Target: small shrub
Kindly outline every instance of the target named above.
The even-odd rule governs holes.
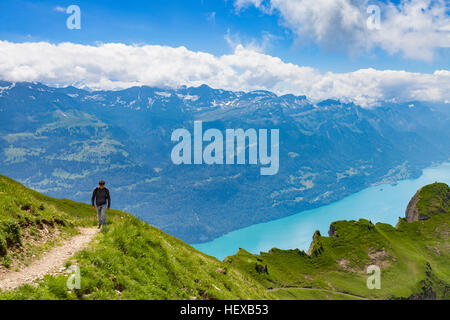
[[[5,239],[8,247],[11,247],[15,245],[21,245],[21,230],[20,226],[17,222],[13,221],[4,221],[0,227],[4,232],[5,234]]]
[[[255,265],[255,269],[257,273],[261,274],[262,273],[268,274],[268,270],[267,265],[264,266],[260,264],[256,263]]]
[[[11,266],[11,258],[9,256],[5,256],[2,261],[3,262],[1,262],[3,266],[9,269]]]
[[[23,205],[19,208],[23,211],[31,211],[32,209],[32,208],[31,204],[26,204],[24,205]]]
[[[7,244],[5,235],[3,231],[1,229],[0,232],[0,256],[2,257],[6,256],[7,252]]]

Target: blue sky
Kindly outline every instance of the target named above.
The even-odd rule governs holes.
[[[44,41],[52,43],[69,42],[87,44],[94,44],[98,42],[119,42],[127,44],[150,44],[165,45],[173,47],[184,46],[190,50],[207,52],[216,55],[228,54],[234,50],[227,38],[245,45],[256,45],[267,54],[281,58],[285,62],[290,62],[303,66],[310,66],[322,72],[347,72],[370,67],[381,70],[403,70],[414,72],[430,73],[440,69],[449,69],[449,49],[436,49],[432,60],[415,59],[407,57],[401,52],[391,54],[380,48],[350,52],[337,44],[332,48],[298,38],[291,29],[283,26],[282,18],[278,12],[267,14],[255,6],[249,5],[240,10],[236,8],[235,2],[231,0],[188,0],[140,1],[133,0],[60,1],[47,0],[37,1],[13,0],[1,0],[0,5],[0,39],[15,42]],[[82,18],[82,30],[68,30],[65,25],[68,14],[55,10],[56,7],[64,8],[74,3],[81,8]]]
[[[53,86],[73,85],[82,88],[112,90],[144,85],[161,87],[197,86],[203,84],[216,88],[239,91],[268,90],[278,94],[290,93],[308,96],[313,102],[331,98],[354,102],[363,106],[379,105],[383,101],[436,101],[450,104],[450,3],[446,0],[291,0],[167,0],[163,1],[81,0],[1,0],[0,7],[0,79],[12,81],[36,81]],[[75,4],[81,9],[81,30],[69,30],[65,24],[69,16],[65,9]],[[379,12],[379,20],[373,12]]]

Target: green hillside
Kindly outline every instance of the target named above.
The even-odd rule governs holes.
[[[418,193],[414,205],[423,219],[411,222],[401,218],[396,228],[381,222],[375,225],[366,220],[333,222],[328,237],[316,232],[309,251],[273,249],[269,252],[255,255],[242,250],[221,262],[198,251],[187,244],[141,221],[129,214],[115,210],[108,211],[108,227],[99,232],[89,247],[75,255],[70,263],[76,263],[81,269],[81,290],[66,290],[67,275],[47,276],[36,284],[26,285],[12,291],[0,292],[0,299],[367,299],[415,298],[420,299],[450,299],[450,249],[449,245],[450,227],[450,189],[446,184],[437,183],[423,187]],[[77,233],[77,227],[96,227],[95,211],[88,205],[64,199],[54,199],[33,191],[6,177],[0,175],[0,277],[3,271],[20,268],[40,256],[42,252]],[[381,269],[381,289],[369,290],[366,285],[367,276],[366,269],[368,265],[378,265]]]
[[[372,299],[414,298],[419,299],[450,299],[450,189],[446,184],[436,183],[423,187],[418,193],[417,207],[420,216],[429,216],[426,220],[408,222],[403,218],[399,219],[397,227],[381,223],[373,224],[369,221],[362,219],[358,221],[336,221],[330,227],[329,236],[320,235],[318,231],[314,234],[313,241],[308,253],[298,250],[284,250],[274,249],[256,256],[241,249],[236,255],[225,259],[228,264],[245,271],[268,288],[283,288],[283,290],[273,290],[273,294],[281,298],[304,298],[305,291],[297,288],[308,288],[315,289],[307,294],[326,296],[333,292],[339,292]],[[378,265],[381,270],[381,289],[368,289],[366,283],[369,276],[366,272],[368,265]]]
[[[36,286],[26,285],[13,291],[0,293],[0,299],[191,299],[268,299],[273,297],[263,286],[244,273],[196,250],[187,244],[141,221],[129,214],[114,210],[107,212],[110,225],[96,236],[96,240],[91,247],[76,254],[73,260],[80,266],[82,279],[80,290],[67,291],[66,286],[67,276],[48,276]],[[0,241],[1,245],[0,260],[1,268],[11,267],[19,261],[24,264],[41,251],[56,244],[60,238],[65,238],[76,233],[76,226],[96,226],[96,213],[89,205],[62,199],[54,199],[35,192],[4,176],[0,176]],[[60,236],[44,242],[42,229]]]

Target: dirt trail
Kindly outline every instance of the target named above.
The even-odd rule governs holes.
[[[312,288],[296,287],[292,286],[294,287],[288,287],[276,288],[268,289],[268,291],[288,290],[291,289],[306,290],[310,290],[321,291],[323,292],[347,296],[363,300],[370,300],[367,298],[347,293],[329,290],[316,288]]]
[[[81,228],[79,234],[67,240],[60,246],[56,246],[46,253],[39,259],[33,262],[29,265],[18,271],[11,270],[0,276],[0,288],[4,291],[11,290],[25,284],[30,283],[36,280],[41,279],[44,275],[57,272],[63,267],[65,262],[77,252],[86,247],[93,238],[97,232],[97,228]]]

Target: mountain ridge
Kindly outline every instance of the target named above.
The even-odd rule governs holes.
[[[93,93],[71,88],[51,88],[38,83],[17,83],[14,87],[0,93],[0,172],[24,183],[28,186],[52,196],[84,201],[89,198],[92,187],[102,178],[117,192],[113,196],[118,207],[135,215],[190,243],[209,241],[230,231],[257,223],[265,222],[324,205],[376,183],[392,183],[400,179],[417,177],[423,168],[450,158],[450,119],[424,103],[414,103],[387,105],[371,110],[333,100],[327,101],[321,106],[316,106],[301,96],[276,96],[263,92],[252,94],[214,89],[204,86],[178,89],[169,94],[162,88],[135,88],[118,91],[101,91]],[[204,129],[213,128],[221,130],[228,128],[280,129],[280,170],[276,176],[261,178],[257,166],[175,166],[169,158],[173,144],[169,136],[177,128],[192,129],[193,120],[203,120]],[[0,83],[1,88],[11,87],[12,83]]]
[[[60,87],[56,87],[39,82],[17,81],[0,80],[0,94],[5,91],[13,88],[17,85],[27,85],[29,89],[34,88],[38,88],[54,92],[60,92],[66,94],[83,94],[84,97],[93,98],[93,96],[109,93],[114,93],[138,91],[157,91],[161,93],[165,91],[172,94],[181,93],[188,93],[211,92],[222,94],[231,94],[235,97],[240,97],[244,95],[267,96],[276,98],[291,102],[294,100],[297,103],[307,102],[316,107],[322,106],[339,105],[351,105],[358,106],[355,102],[331,98],[320,100],[313,102],[305,95],[297,95],[289,93],[278,94],[268,90],[260,90],[242,91],[228,90],[210,87],[209,85],[203,84],[196,86],[190,86],[182,85],[178,87],[162,87],[145,85],[133,86],[127,88],[106,90],[103,89],[99,90],[97,89],[93,90],[81,88],[71,85]],[[394,103],[403,105],[420,104],[441,104],[429,101],[413,100],[398,102]],[[370,109],[382,107],[393,103],[390,101],[380,100],[377,105],[370,107],[359,106],[366,109]]]
[[[283,291],[277,292],[278,298],[289,299],[301,298],[297,290],[305,287],[351,294],[356,296],[372,299],[408,299],[412,300],[423,299],[450,299],[450,252],[449,241],[450,187],[444,183],[435,183],[422,187],[410,201],[418,205],[418,214],[427,218],[420,220],[410,220],[407,216],[400,218],[396,227],[383,223],[373,224],[365,219],[346,221],[336,221],[330,224],[328,237],[322,236],[319,231],[314,232],[308,253],[297,249],[289,250],[282,250],[275,248],[259,254],[252,254],[242,249],[233,256],[227,257],[224,261],[247,272],[269,288],[283,288]],[[369,289],[366,285],[366,281],[370,274],[368,270],[369,265],[380,268],[381,289]],[[409,206],[405,213],[408,215]]]

